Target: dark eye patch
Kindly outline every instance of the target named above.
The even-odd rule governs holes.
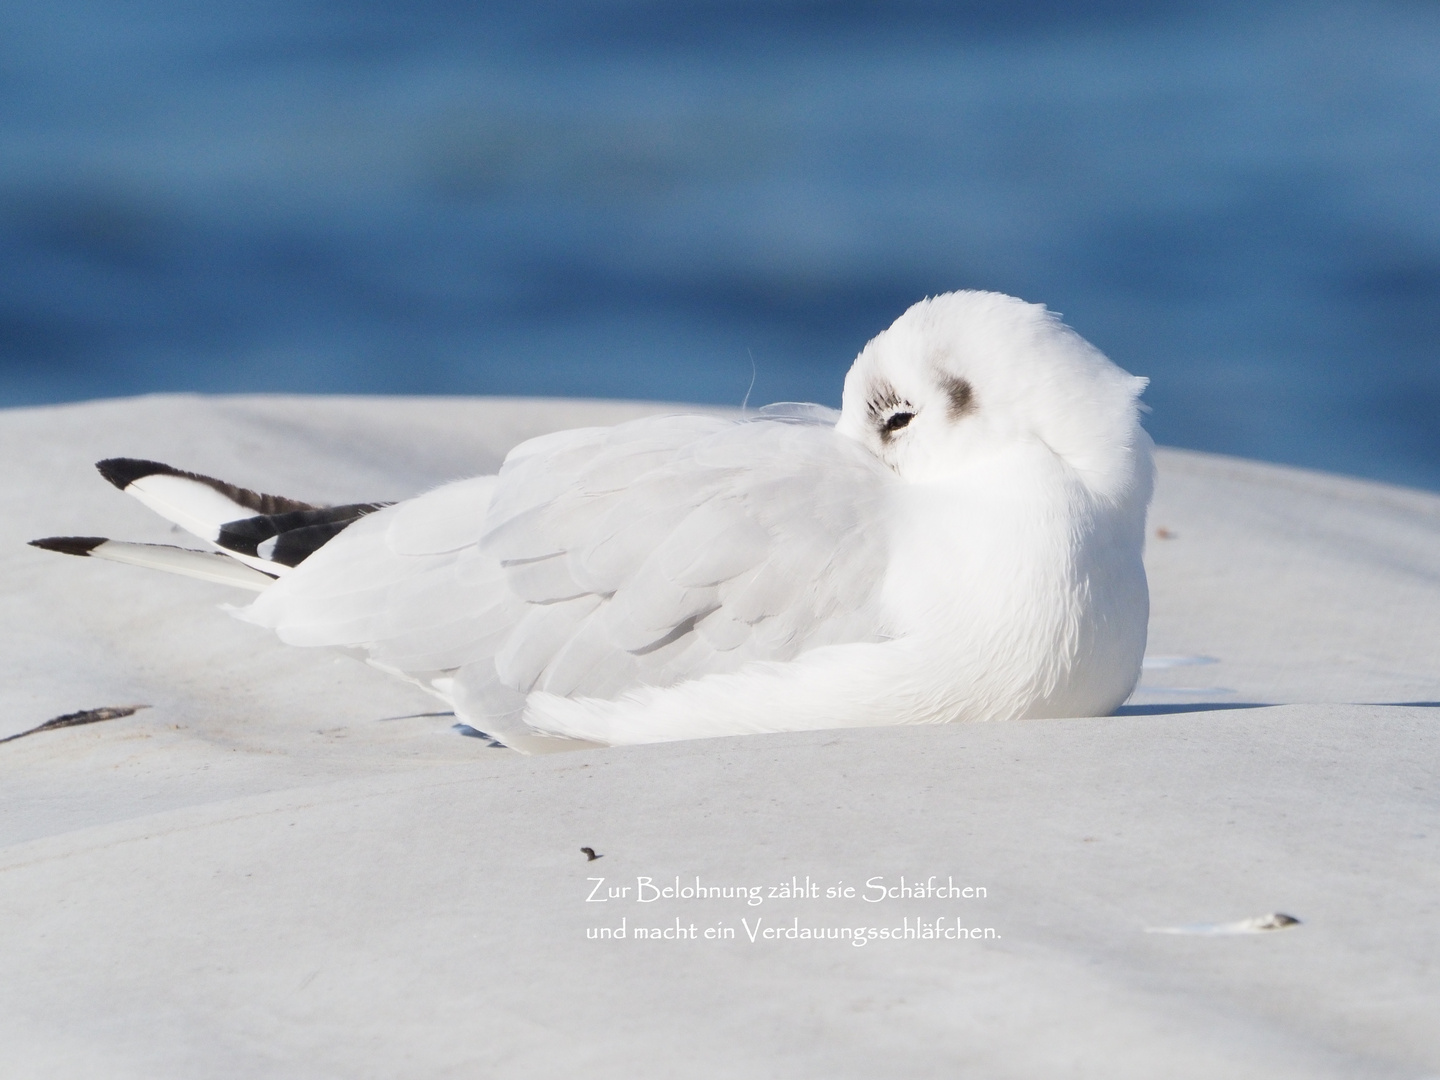
[[[888,433],[892,433],[905,427],[914,419],[914,413],[901,411],[893,414],[887,419],[882,427],[882,431]]]
[[[952,420],[957,420],[974,410],[975,406],[973,389],[970,383],[963,379],[948,375],[942,378],[942,382],[949,401],[949,415]]]

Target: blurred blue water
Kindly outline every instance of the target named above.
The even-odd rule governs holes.
[[[751,402],[803,398],[837,405],[842,373],[861,344],[919,296],[960,287],[994,288],[1047,303],[1125,367],[1151,377],[1149,426],[1159,441],[1440,488],[1440,16],[1434,3],[931,2],[601,0],[531,3],[113,0],[52,0],[0,8],[0,405],[166,390],[597,395],[739,403],[757,368]]]

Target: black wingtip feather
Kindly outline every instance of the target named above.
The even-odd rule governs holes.
[[[76,556],[88,556],[97,547],[106,542],[108,538],[100,537],[49,537],[28,541],[29,545],[48,550]]]
[[[119,489],[123,490],[136,480],[155,474],[181,476],[186,475],[175,468],[159,462],[139,459],[120,458],[104,459],[96,464],[96,468],[106,480]]]
[[[261,493],[204,475],[177,469],[163,463],[143,459],[113,458],[96,462],[96,468],[106,480],[122,491],[136,481],[152,475],[175,476],[206,485],[238,504],[262,515],[268,515],[319,509],[315,505],[297,500]]]

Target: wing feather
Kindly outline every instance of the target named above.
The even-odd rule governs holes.
[[[562,697],[615,700],[627,692],[735,670],[750,662],[789,660],[818,645],[885,640],[878,595],[887,560],[883,505],[896,481],[870,453],[835,432],[828,418],[802,412],[739,422],[712,418],[662,416],[606,429],[582,429],[531,440],[512,451],[497,477],[458,482],[368,516],[342,533],[258,599],[246,616],[275,627],[289,640],[363,648],[376,663],[446,689],[458,709],[500,739],[519,737],[526,695],[538,691]]]
[[[510,589],[521,599],[536,603],[548,603],[560,600],[571,600],[596,591],[578,582],[563,551],[535,559],[509,561],[501,564],[506,573],[505,579]]]
[[[601,621],[593,616],[570,638],[547,666],[540,688],[549,693],[565,696],[612,698],[640,683],[640,665],[636,656],[617,647]]]
[[[502,682],[520,692],[527,693],[533,689],[548,665],[602,602],[601,597],[591,594],[572,600],[541,605],[537,604],[528,605],[523,615],[514,626],[494,660],[495,668]]]
[[[658,486],[650,498],[632,490],[617,498],[617,504],[605,518],[595,534],[569,552],[579,580],[588,581],[596,592],[614,592],[634,578],[638,569],[669,533],[693,511],[694,501],[702,494],[699,490],[684,491],[682,485],[665,483]]]
[[[682,586],[696,587],[717,585],[751,569],[765,561],[772,543],[772,537],[736,500],[716,498],[703,503],[685,518],[658,547],[654,557],[656,568],[670,580]]]
[[[496,477],[479,477],[446,485],[417,498],[396,505],[389,513],[386,538],[389,549],[399,555],[424,555],[449,553],[473,546],[479,537],[496,483]]]
[[[722,608],[718,608],[696,623],[695,632],[702,639],[717,653],[728,652],[738,648],[751,637],[751,629],[748,624],[738,620]]]

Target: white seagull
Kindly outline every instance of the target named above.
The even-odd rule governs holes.
[[[33,541],[40,547],[166,569],[259,590],[258,599],[236,613],[294,645],[344,648],[444,699],[462,721],[521,752],[822,728],[1107,715],[1129,696],[1140,674],[1149,610],[1142,549],[1154,467],[1137,400],[1147,381],[1125,373],[1043,307],[994,293],[965,291],[920,301],[864,347],[846,376],[840,413],[812,405],[774,405],[743,419],[669,415],[542,436],[514,448],[497,475],[458,481],[400,503],[322,507],[258,493],[153,462],[114,458],[98,466],[109,481],[210,544],[210,552],[73,537]]]

